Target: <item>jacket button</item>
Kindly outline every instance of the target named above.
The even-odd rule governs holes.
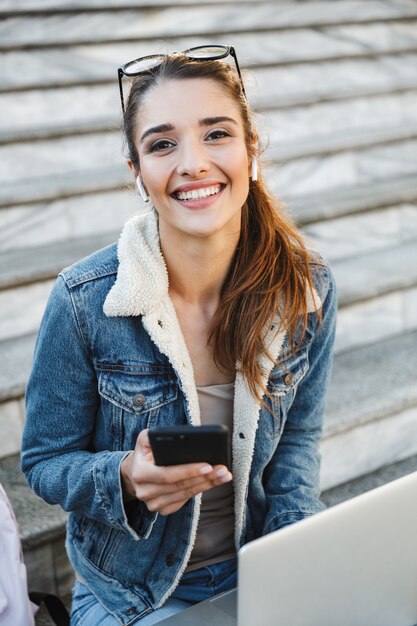
[[[240,432],[239,435],[240,438],[242,439],[246,438],[245,437],[244,433]]]
[[[284,382],[287,386],[291,385],[291,384],[293,380],[293,374],[291,373],[287,373],[284,378]]]
[[[141,394],[136,394],[133,398],[133,404],[136,406],[143,406],[143,405],[145,402],[145,397]]]
[[[131,615],[136,612],[136,607],[132,606],[134,607],[129,608],[125,613],[127,614],[125,615]]]
[[[168,554],[166,558],[166,562],[167,566],[171,566],[174,565],[175,561],[175,557],[172,553]]]

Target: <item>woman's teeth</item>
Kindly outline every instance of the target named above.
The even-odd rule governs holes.
[[[192,200],[204,198],[217,194],[221,189],[222,187],[219,183],[218,185],[187,191],[182,192],[178,192],[174,195],[180,200]]]

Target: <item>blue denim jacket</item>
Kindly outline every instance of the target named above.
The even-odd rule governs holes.
[[[27,414],[22,446],[22,467],[34,492],[51,504],[58,503],[70,513],[67,530],[67,551],[77,574],[121,624],[131,624],[164,603],[179,582],[193,547],[202,497],[191,498],[177,513],[165,516],[150,512],[141,500],[124,504],[119,466],[142,429],[160,424],[200,423],[199,409],[191,362],[168,291],[168,276],[159,245],[157,219],[152,212],[128,221],[118,244],[107,247],[61,272],[47,305],[36,345],[33,368],[27,388]],[[271,412],[254,399],[240,373],[236,372],[232,445],[235,500],[236,547],[323,509],[319,497],[319,444],[325,396],[331,366],[336,310],[336,300],[333,280],[327,264],[316,256],[311,264],[316,290],[309,300],[308,331],[295,355],[289,351],[287,332],[277,323],[266,329],[266,340],[273,357],[279,357],[279,367],[264,359],[265,380],[274,400],[267,400]],[[316,310],[322,307],[322,324],[319,329]]]

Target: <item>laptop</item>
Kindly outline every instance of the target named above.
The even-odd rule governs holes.
[[[292,525],[255,540],[242,547],[238,556],[238,589],[224,593],[205,601],[160,622],[161,626],[412,626],[417,625],[417,471]]]

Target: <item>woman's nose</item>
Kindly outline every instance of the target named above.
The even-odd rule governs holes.
[[[182,176],[187,175],[191,177],[195,177],[208,171],[210,166],[208,155],[205,146],[198,141],[189,141],[182,146],[178,153],[178,158],[177,173]]]

